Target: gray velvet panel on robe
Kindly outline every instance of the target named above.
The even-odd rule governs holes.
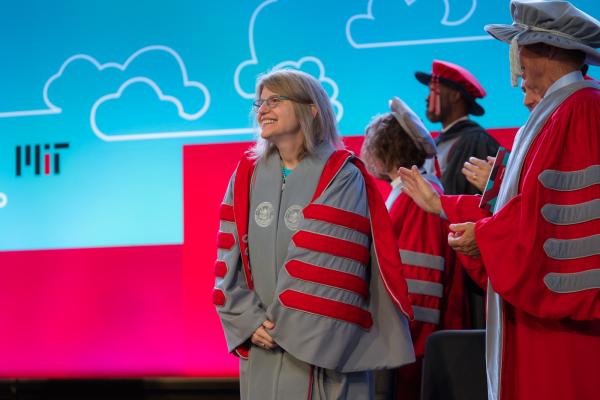
[[[265,308],[256,293],[248,288],[242,266],[235,224],[231,222],[221,221],[220,228],[221,232],[233,233],[236,243],[230,250],[218,249],[217,260],[224,261],[227,266],[227,274],[222,278],[216,278],[215,287],[225,293],[225,304],[217,308],[223,327],[229,352],[233,352],[237,347],[245,343],[266,318]],[[232,177],[223,202],[229,205],[233,205],[233,185],[234,177]]]
[[[281,269],[276,290],[278,294],[289,289],[350,304],[369,311],[374,323],[368,330],[350,322],[284,307],[277,297],[268,310],[268,315],[277,323],[272,335],[282,348],[296,357],[311,364],[342,372],[348,372],[397,367],[414,361],[414,354],[407,321],[402,313],[396,308],[382,284],[374,252],[371,248],[371,264],[366,266],[360,265],[357,261],[299,248],[291,242],[288,249],[287,260],[295,259],[326,268],[331,268],[358,275],[369,282],[370,297],[366,300],[349,291],[295,279],[289,276],[285,270]],[[324,204],[352,212],[365,217],[369,216],[365,184],[361,172],[352,164],[348,162],[324,193],[316,200],[315,204]],[[334,225],[310,220],[302,220],[299,229],[323,234],[351,241],[372,248],[370,238],[360,233]]]
[[[249,254],[254,286],[261,303],[268,307],[273,301],[282,266],[286,258],[291,237],[296,231],[302,217],[301,210],[310,202],[325,164],[333,149],[323,145],[314,155],[303,159],[288,177],[283,185],[280,159],[276,153],[257,163],[250,198],[249,223]],[[240,380],[242,400],[259,400],[278,399],[305,400],[311,390],[313,400],[335,399],[371,399],[370,374],[366,372],[351,374],[339,374],[318,367],[314,367],[285,351],[282,347],[272,350],[251,346],[248,360],[240,360]],[[262,320],[269,318],[279,326],[279,322],[270,315]]]
[[[283,188],[280,160],[277,153],[260,161],[255,168],[250,198],[249,223],[249,255],[255,291],[248,295],[237,245],[230,251],[219,250],[219,258],[227,261],[229,270],[224,280],[217,279],[217,286],[226,292],[227,302],[224,307],[218,307],[229,344],[243,343],[266,318],[275,321],[276,327],[271,333],[280,347],[273,351],[251,346],[248,360],[240,359],[240,388],[242,399],[306,399],[310,389],[313,399],[371,399],[373,391],[371,369],[401,365],[414,360],[407,322],[391,302],[378,276],[377,268],[366,267],[355,261],[296,248],[290,239],[298,229],[327,234],[367,246],[371,245],[369,237],[357,231],[319,221],[304,220],[298,212],[310,202],[325,164],[333,149],[323,145],[315,155],[305,158],[288,177]],[[282,307],[275,295],[286,288],[292,288],[314,295],[331,298],[361,307],[370,311],[374,319],[373,327],[368,331],[349,323]],[[368,280],[371,297],[366,300],[353,293],[291,278],[282,267],[286,261],[293,258],[361,276]],[[326,204],[368,216],[365,188],[361,173],[352,165],[346,165],[317,203]],[[235,233],[235,225],[223,221],[221,230]],[[232,205],[232,184],[224,201]],[[238,304],[232,312],[230,303]],[[238,319],[243,323],[234,327]],[[312,383],[309,387],[312,372]]]

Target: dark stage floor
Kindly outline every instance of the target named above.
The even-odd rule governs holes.
[[[176,378],[149,378],[147,379],[126,379],[70,380],[57,379],[47,380],[0,380],[0,400],[39,400],[43,399],[60,400],[66,399],[97,400],[197,400],[201,399],[212,400],[239,400],[238,380],[215,380]]]

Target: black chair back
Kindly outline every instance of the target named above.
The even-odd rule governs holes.
[[[423,364],[421,394],[421,400],[487,400],[487,383],[485,367],[485,330],[441,330],[433,333],[427,340]]]

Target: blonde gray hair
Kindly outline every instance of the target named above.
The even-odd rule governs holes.
[[[267,73],[259,77],[256,88],[256,99],[260,99],[261,91],[266,88],[279,95],[286,96],[299,101],[292,102],[294,113],[299,122],[301,132],[304,138],[303,145],[299,158],[301,159],[307,155],[312,154],[320,143],[327,143],[336,148],[342,148],[343,144],[339,136],[334,112],[327,94],[319,82],[309,74],[297,70],[283,69]],[[277,148],[269,141],[264,139],[259,136],[256,143],[250,151],[252,159],[260,159],[273,153]],[[313,116],[312,105],[316,108],[317,114]]]

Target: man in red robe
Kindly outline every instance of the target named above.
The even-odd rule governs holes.
[[[478,264],[489,278],[487,324],[487,364],[489,399],[597,399],[600,367],[600,87],[596,82],[584,80],[580,70],[584,62],[600,66],[600,23],[567,2],[555,1],[521,3],[511,2],[512,25],[488,25],[485,29],[497,39],[511,43],[511,69],[514,85],[519,74],[542,99],[516,138],[504,176],[493,215],[477,221],[454,225],[455,234],[448,241],[458,251],[479,258]],[[418,187],[412,185],[410,172],[402,171],[408,193],[419,198]],[[447,209],[439,198],[425,207]],[[447,211],[460,213],[460,209],[449,207]]]

